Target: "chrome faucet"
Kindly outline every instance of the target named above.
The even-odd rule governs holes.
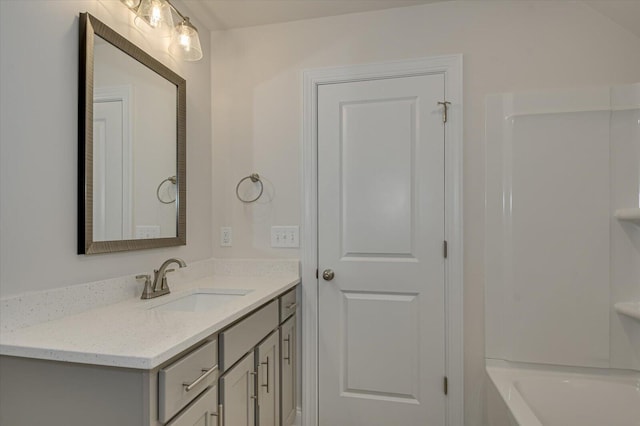
[[[135,277],[138,279],[145,279],[145,286],[142,294],[141,299],[150,299],[171,293],[167,283],[166,274],[175,270],[176,269],[166,269],[170,264],[174,263],[178,264],[180,268],[187,267],[186,263],[181,259],[177,258],[171,258],[162,263],[161,267],[154,271],[154,279],[152,284],[149,275],[139,275]]]

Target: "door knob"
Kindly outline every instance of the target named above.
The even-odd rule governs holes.
[[[329,281],[333,280],[334,276],[335,276],[334,271],[330,269],[326,269],[325,271],[324,269],[322,276],[324,280]]]

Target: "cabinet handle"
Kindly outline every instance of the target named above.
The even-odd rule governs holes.
[[[287,361],[287,362],[289,366],[291,362],[290,357],[291,359],[290,352],[290,334],[289,334],[286,336],[288,337],[283,340],[287,343],[287,356],[283,359]]]
[[[212,417],[216,417],[216,426],[221,426],[221,416],[222,404],[218,405],[218,413],[210,413],[211,418]],[[208,425],[209,424],[205,425],[208,426]]]
[[[297,307],[297,303],[295,302],[294,302],[290,304],[286,306],[285,305],[285,309],[290,310],[288,309],[293,309]]]
[[[202,370],[203,374],[200,375],[196,380],[189,384],[190,383],[183,383],[186,392],[190,391],[199,384],[207,377],[213,373],[214,372],[218,370],[218,365],[216,365],[208,369],[204,369]]]
[[[223,404],[219,404],[218,407],[218,413],[216,414],[212,414],[212,416],[217,416],[217,426],[224,426],[224,409]]]
[[[262,387],[266,387],[266,390],[268,394],[269,392],[269,371],[270,373],[269,366],[269,358],[267,355],[266,362],[262,362],[261,365],[266,365],[266,371],[267,369],[266,378],[266,384],[261,384]]]
[[[249,372],[249,374],[254,377],[253,388],[255,391],[256,387],[256,379],[258,375],[258,373],[257,371],[256,371]],[[249,398],[253,400],[257,400],[257,395],[249,395]],[[251,386],[249,389],[249,393],[251,390]]]

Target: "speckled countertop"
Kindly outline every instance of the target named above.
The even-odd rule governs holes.
[[[46,322],[0,333],[0,355],[4,355],[98,365],[143,369],[153,369],[208,336],[218,331],[297,284],[301,281],[296,274],[275,276],[210,276],[172,287],[172,294],[149,300],[140,300],[139,297]],[[151,309],[200,290],[233,289],[252,290],[247,294],[231,301],[219,308],[203,312],[194,312]]]

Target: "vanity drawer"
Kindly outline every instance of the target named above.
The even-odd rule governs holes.
[[[289,291],[283,295],[279,297],[280,319],[280,323],[284,322],[287,318],[296,312],[297,305],[296,300],[296,288],[294,288]]]
[[[223,372],[241,358],[273,330],[278,326],[278,301],[274,300],[268,304],[219,334],[220,345],[220,371]]]
[[[216,383],[218,376],[217,340],[209,340],[209,341],[158,372],[158,411],[159,421],[163,423],[170,419],[205,389]]]
[[[218,403],[217,386],[213,386],[204,392],[193,401],[184,411],[179,414],[169,423],[165,426],[182,426],[209,425],[218,424],[217,418],[219,414],[218,409]]]

